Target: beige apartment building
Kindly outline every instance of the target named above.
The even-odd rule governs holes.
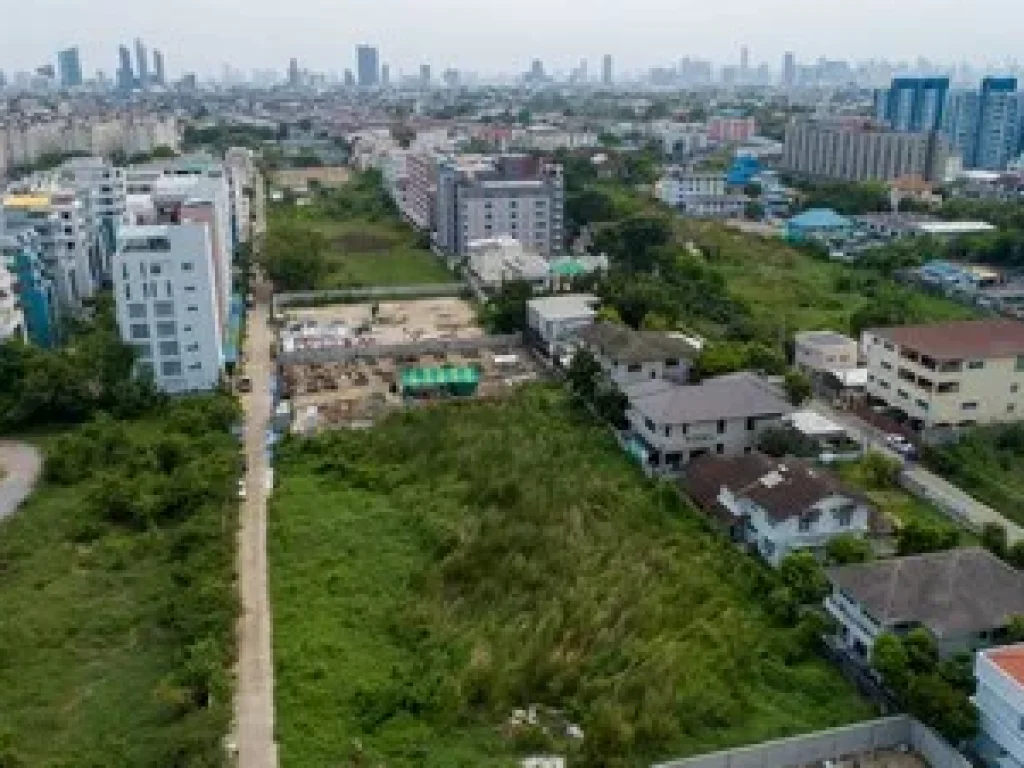
[[[795,120],[786,126],[782,163],[784,170],[815,177],[849,181],[888,181],[908,177],[942,181],[948,159],[948,145],[942,137],[934,133],[893,131],[868,121],[862,120]]]
[[[992,319],[865,330],[862,341],[868,369],[867,393],[870,397],[906,414],[915,427],[927,429],[1018,421],[1024,419],[1024,324],[1014,320]]]

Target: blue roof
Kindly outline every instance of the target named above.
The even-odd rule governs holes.
[[[786,222],[788,227],[813,229],[820,228],[829,228],[852,227],[852,221],[830,209],[816,208],[805,211]]]

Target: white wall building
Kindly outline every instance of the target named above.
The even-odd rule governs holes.
[[[728,218],[742,215],[748,200],[745,195],[728,193],[726,189],[726,175],[721,172],[711,172],[689,171],[674,167],[656,184],[656,193],[659,199],[686,215],[697,217]]]
[[[24,315],[20,306],[15,276],[9,269],[5,259],[0,258],[0,343],[14,337],[27,341],[27,332]]]
[[[225,154],[225,166],[230,198],[232,228],[236,243],[248,243],[251,236],[251,223],[250,196],[255,175],[255,169],[252,150],[245,148],[229,148]]]
[[[566,294],[532,299],[527,302],[527,321],[529,329],[536,336],[546,353],[550,355],[560,354],[563,348],[572,341],[577,331],[593,322],[596,315],[596,307],[599,302],[598,297],[588,294]]]
[[[794,361],[797,368],[807,374],[822,373],[830,371],[852,369],[858,366],[859,355],[857,342],[853,339],[832,331],[810,331],[797,333],[795,337],[795,354]]]
[[[1024,768],[1024,645],[1015,645],[983,651],[977,654],[975,668],[977,686],[974,702],[979,712],[980,740],[981,751],[991,757],[1000,768]]]
[[[223,333],[218,317],[214,255],[214,233],[208,222],[185,220],[175,224],[126,225],[120,228],[114,262],[114,286],[118,323],[123,339],[134,347],[139,356],[139,371],[151,373],[160,389],[172,393],[209,390],[217,386],[223,366]]]
[[[492,289],[500,287],[503,283],[513,281],[524,281],[539,289],[545,289],[550,282],[550,270],[549,263],[535,252],[525,249],[519,241],[511,237],[503,236],[495,238],[476,240],[469,243],[466,265],[473,278],[479,282],[483,288]]]

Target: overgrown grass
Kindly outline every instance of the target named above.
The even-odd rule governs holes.
[[[166,405],[161,415],[129,422],[106,421],[33,439],[63,460],[47,466],[47,479],[14,516],[0,526],[0,756],[0,764],[8,766],[196,766],[222,765],[223,742],[230,716],[230,665],[233,660],[235,507],[233,481],[236,446],[225,429],[211,427],[211,417],[233,414],[233,404],[206,399]]]
[[[268,536],[274,613],[277,719],[283,767],[345,764],[359,753],[367,764],[438,766],[506,765],[526,752],[568,751],[576,764],[625,766],[824,727],[871,716],[871,709],[814,653],[795,628],[776,625],[761,608],[773,577],[717,536],[669,489],[646,482],[604,430],[577,419],[560,392],[534,386],[501,403],[470,403],[421,409],[396,415],[369,432],[340,432],[283,444]],[[585,730],[582,746],[568,744],[559,734],[506,727],[510,711],[534,703],[555,707]]]

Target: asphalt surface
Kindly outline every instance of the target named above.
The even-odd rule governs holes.
[[[0,521],[11,516],[32,491],[42,469],[42,456],[34,446],[22,443],[7,441],[0,441],[0,467],[3,471],[3,477],[0,481]]]

